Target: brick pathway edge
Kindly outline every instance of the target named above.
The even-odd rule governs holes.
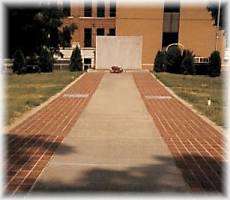
[[[67,85],[60,91],[47,99],[46,101],[35,107],[25,112],[22,116],[15,120],[11,125],[4,127],[4,132],[8,132],[12,129],[26,120],[34,114],[50,103],[52,101],[60,96],[69,88],[82,78],[82,77],[86,75],[86,73],[84,73],[80,75],[74,80]]]
[[[219,132],[222,134],[223,134],[224,130],[221,126],[218,126],[217,124],[212,121],[207,117],[200,112],[194,108],[194,106],[177,95],[172,89],[168,87],[162,82],[152,73],[150,71],[151,76],[160,84],[173,96],[183,104],[188,107],[191,111],[198,115],[210,125],[214,128]]]
[[[94,93],[104,74],[98,74],[86,73],[77,81],[75,81],[66,88],[50,102],[41,108],[31,116],[5,134],[5,138],[7,150],[7,154],[5,155],[7,159],[5,163],[6,171],[5,177],[4,194],[12,196],[22,192],[27,193],[43,169],[52,157],[53,154],[58,146],[62,145],[65,150],[65,152],[72,152],[72,148],[70,146],[66,146],[62,144],[63,138],[67,135]],[[65,96],[81,92],[88,93],[87,98],[70,98]]]
[[[223,183],[224,179],[224,167],[226,160],[224,155],[225,151],[223,134],[207,122],[199,115],[169,92],[164,85],[160,83],[157,79],[153,77],[151,73],[134,73],[134,79],[140,92],[153,119],[161,134],[168,146],[176,162],[177,166],[181,169],[184,178],[191,188],[192,191],[201,192],[224,192],[224,187]],[[158,97],[159,96],[171,97],[163,100],[156,98],[148,98],[154,96]]]

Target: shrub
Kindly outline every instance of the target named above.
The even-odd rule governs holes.
[[[25,66],[25,58],[23,52],[20,50],[16,50],[13,57],[13,65],[12,67],[13,73],[17,73],[18,74],[22,73],[22,70]]]
[[[33,55],[27,58],[26,61],[26,65],[34,65],[32,66],[38,65],[38,56],[35,54],[33,54]]]
[[[35,73],[39,72],[40,73],[41,72],[39,67],[34,65],[27,65],[27,66],[22,68],[22,72],[20,73]]]
[[[70,60],[70,71],[78,71],[82,70],[82,61],[81,52],[78,46],[73,50]]]
[[[195,63],[194,65],[196,72],[197,75],[208,75],[209,73],[210,64],[208,63]]]
[[[47,48],[42,48],[38,61],[38,67],[40,68],[41,72],[52,72],[53,68],[53,60],[52,56],[50,52]]]
[[[161,72],[166,71],[165,64],[164,66],[165,53],[162,51],[158,51],[155,58],[154,63],[154,71],[159,72]]]
[[[165,64],[168,72],[176,73],[180,73],[180,66],[182,58],[181,52],[182,53],[180,48],[177,46],[171,46],[171,48],[170,46],[165,54]]]
[[[221,72],[221,59],[219,51],[213,51],[210,56],[210,64],[209,71],[209,75],[214,77],[215,76],[219,76]]]
[[[195,56],[192,51],[188,50],[184,50],[183,52],[181,65],[180,67],[181,69],[181,73],[186,74],[192,74],[190,75],[196,74],[196,70],[194,64],[194,58]]]

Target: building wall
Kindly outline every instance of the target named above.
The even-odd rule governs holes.
[[[78,28],[74,33],[72,37],[72,42],[79,42],[80,46],[84,48],[84,29],[87,28],[92,28],[92,47],[95,47],[96,43],[96,32],[97,28],[104,28],[105,30],[105,35],[108,35],[110,27],[111,28],[115,28],[115,18],[113,17],[109,17],[109,3],[105,4],[105,17],[103,18],[98,18],[97,16],[96,5],[92,6],[92,17],[84,17],[84,2],[85,1],[82,0],[78,1],[78,4],[74,3],[74,1],[71,1],[71,17],[65,18],[63,26],[66,25],[70,25],[68,24],[74,23],[76,24]]]
[[[217,27],[213,25],[214,21],[211,16],[211,13],[208,12],[205,5],[199,5],[199,7],[191,6],[185,6],[182,2],[180,13],[179,39],[179,42],[183,44],[186,49],[191,49],[196,55],[197,56],[201,56],[208,57],[213,50],[215,50],[216,42],[216,37]],[[218,43],[218,50],[222,51],[223,49],[223,43],[222,45],[223,37],[223,32],[219,31],[220,37],[220,39]]]
[[[80,0],[77,5],[71,0],[71,18],[66,18],[64,21],[64,25],[74,23],[78,26],[78,30],[76,30],[73,36],[72,43],[80,42],[81,49],[84,45],[84,28],[92,28],[92,46],[95,47],[96,43],[96,28],[105,28],[105,35],[107,35],[110,28],[116,28],[116,36],[143,36],[142,63],[142,67],[145,69],[152,69],[155,56],[158,50],[162,49],[162,39],[163,23],[164,7],[163,3],[154,4],[153,6],[147,5],[148,6],[140,5],[136,6],[130,5],[121,5],[117,0],[116,7],[116,18],[109,17],[109,5],[105,3],[105,18],[96,18],[96,5],[93,6],[92,17],[84,17],[84,0]],[[208,57],[213,50],[215,50],[216,36],[217,27],[213,25],[214,22],[205,5],[200,4],[199,7],[185,5],[181,0],[180,13],[179,36],[178,41],[184,45],[184,48],[191,50],[198,56]],[[219,31],[218,49],[221,53],[222,59],[224,52],[224,40],[223,31]]]
[[[161,49],[162,43],[162,37],[163,15],[163,4],[158,7],[124,7],[117,5],[117,9],[116,30],[118,31],[115,33],[119,36],[143,36],[143,40],[142,61],[142,67],[145,69],[152,69],[154,56],[157,52],[157,51]]]

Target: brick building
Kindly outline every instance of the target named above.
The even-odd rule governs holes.
[[[171,5],[167,4],[163,1],[156,4],[152,3],[135,5],[131,4],[125,4],[113,1],[98,1],[96,2],[80,0],[76,5],[74,0],[71,0],[69,4],[67,4],[67,16],[64,20],[64,25],[75,23],[78,28],[73,34],[72,43],[74,47],[78,43],[81,47],[83,58],[85,64],[91,64],[92,68],[95,64],[95,58],[96,36],[100,36],[104,35],[109,36],[143,36],[142,57],[142,69],[152,69],[153,65],[153,61],[157,51],[162,49],[172,43],[179,43],[183,45],[185,49],[191,49],[197,56],[204,57],[208,57],[212,51],[216,49],[220,51],[223,58],[224,46],[224,32],[218,29],[216,25],[214,25],[214,20],[210,12],[205,4],[189,6],[182,1],[180,3]]]

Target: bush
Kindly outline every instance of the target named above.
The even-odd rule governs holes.
[[[209,73],[210,64],[208,63],[195,63],[194,65],[196,72],[197,75],[208,75]]]
[[[162,51],[158,51],[155,58],[154,63],[154,71],[157,72],[162,72],[166,71],[165,64],[164,66],[165,53]]]
[[[39,72],[40,74],[41,71],[39,67],[34,65],[28,65],[22,68],[22,72],[20,73],[38,73]]]
[[[181,65],[180,67],[181,69],[181,73],[186,74],[192,74],[190,75],[196,74],[196,70],[194,64],[194,58],[195,56],[192,51],[188,50],[184,50],[183,52]]]
[[[18,74],[22,73],[22,70],[25,66],[25,58],[23,52],[20,50],[16,50],[13,57],[13,65],[12,67],[13,73],[17,73]]]
[[[41,72],[52,72],[53,68],[53,60],[52,56],[50,52],[47,48],[42,48],[38,61],[38,67],[40,68]]]
[[[171,46],[171,48],[170,46],[165,54],[165,64],[168,72],[176,73],[180,73],[180,68],[182,57],[181,53],[182,53],[180,48],[177,46]]]
[[[34,65],[32,66],[38,65],[38,60],[37,55],[34,55],[30,56],[30,57],[26,59],[26,65]]]
[[[221,70],[221,59],[219,51],[213,51],[210,56],[210,60],[209,75],[214,77],[216,76],[220,76]]]
[[[73,50],[70,60],[70,71],[81,71],[82,69],[82,61],[81,52],[78,46]]]

